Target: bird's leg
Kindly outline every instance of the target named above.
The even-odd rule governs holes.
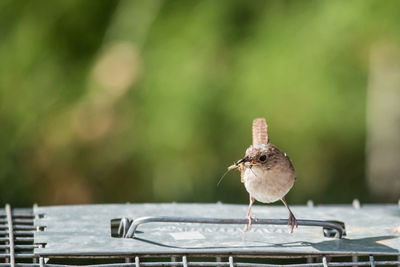
[[[252,219],[253,219],[250,214],[251,214],[251,210],[252,206],[254,203],[255,199],[250,195],[250,201],[248,209],[247,217],[249,221],[248,224],[245,225],[245,227],[243,231],[246,232],[248,231],[249,227],[251,228],[252,223]]]
[[[284,205],[285,205],[289,212],[288,224],[290,227],[290,233],[293,233],[293,230],[296,225],[296,229],[298,227],[298,223],[295,217],[291,211],[287,203],[286,202],[284,197],[281,199]]]

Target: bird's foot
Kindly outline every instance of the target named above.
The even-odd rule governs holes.
[[[292,215],[294,214],[290,212],[288,220],[288,224],[290,228],[290,233],[293,233],[294,226],[295,227],[297,228],[298,227],[298,223],[294,215]]]
[[[246,224],[244,229],[243,231],[244,233],[248,231],[250,228],[251,230],[252,224],[252,220],[257,221],[257,220],[256,216],[249,216],[251,215],[247,216],[248,222],[249,220],[248,224]]]

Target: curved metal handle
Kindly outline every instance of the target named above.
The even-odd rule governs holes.
[[[187,223],[192,223],[215,224],[248,224],[248,219],[219,218],[188,217],[182,217],[154,216],[152,217],[141,217],[133,221],[129,226],[128,230],[123,237],[128,238],[133,238],[136,231],[139,225],[147,223],[156,222],[164,222]],[[344,222],[332,221],[308,220],[297,220],[298,225],[307,226],[313,226],[322,227],[324,231],[328,237],[333,237],[330,233],[333,229],[335,232],[334,237],[342,238],[345,233]],[[287,219],[258,219],[253,221],[253,224],[274,225],[287,225],[288,221]],[[127,221],[125,217],[121,222],[124,221],[125,226]]]

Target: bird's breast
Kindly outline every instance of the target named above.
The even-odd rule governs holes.
[[[246,189],[252,197],[261,202],[266,203],[270,203],[279,200],[287,194],[292,187],[294,183],[295,179],[295,175],[293,171],[289,170],[284,170],[276,168],[269,169],[262,167],[254,166],[251,168],[247,168],[243,173],[243,178]]]

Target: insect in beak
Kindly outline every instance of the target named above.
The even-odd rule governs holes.
[[[246,157],[238,161],[234,164],[228,167],[227,170],[222,176],[217,184],[217,186],[218,186],[228,172],[235,169],[239,168],[240,164],[248,162],[249,160],[248,156],[246,156]]]
[[[240,165],[238,164],[244,163],[249,161],[249,157],[247,155],[246,157],[242,159],[235,163],[235,165]]]
[[[246,157],[238,161],[234,164],[228,167],[228,171],[233,170],[238,168],[240,164],[244,163],[249,161],[249,159],[247,155]]]

